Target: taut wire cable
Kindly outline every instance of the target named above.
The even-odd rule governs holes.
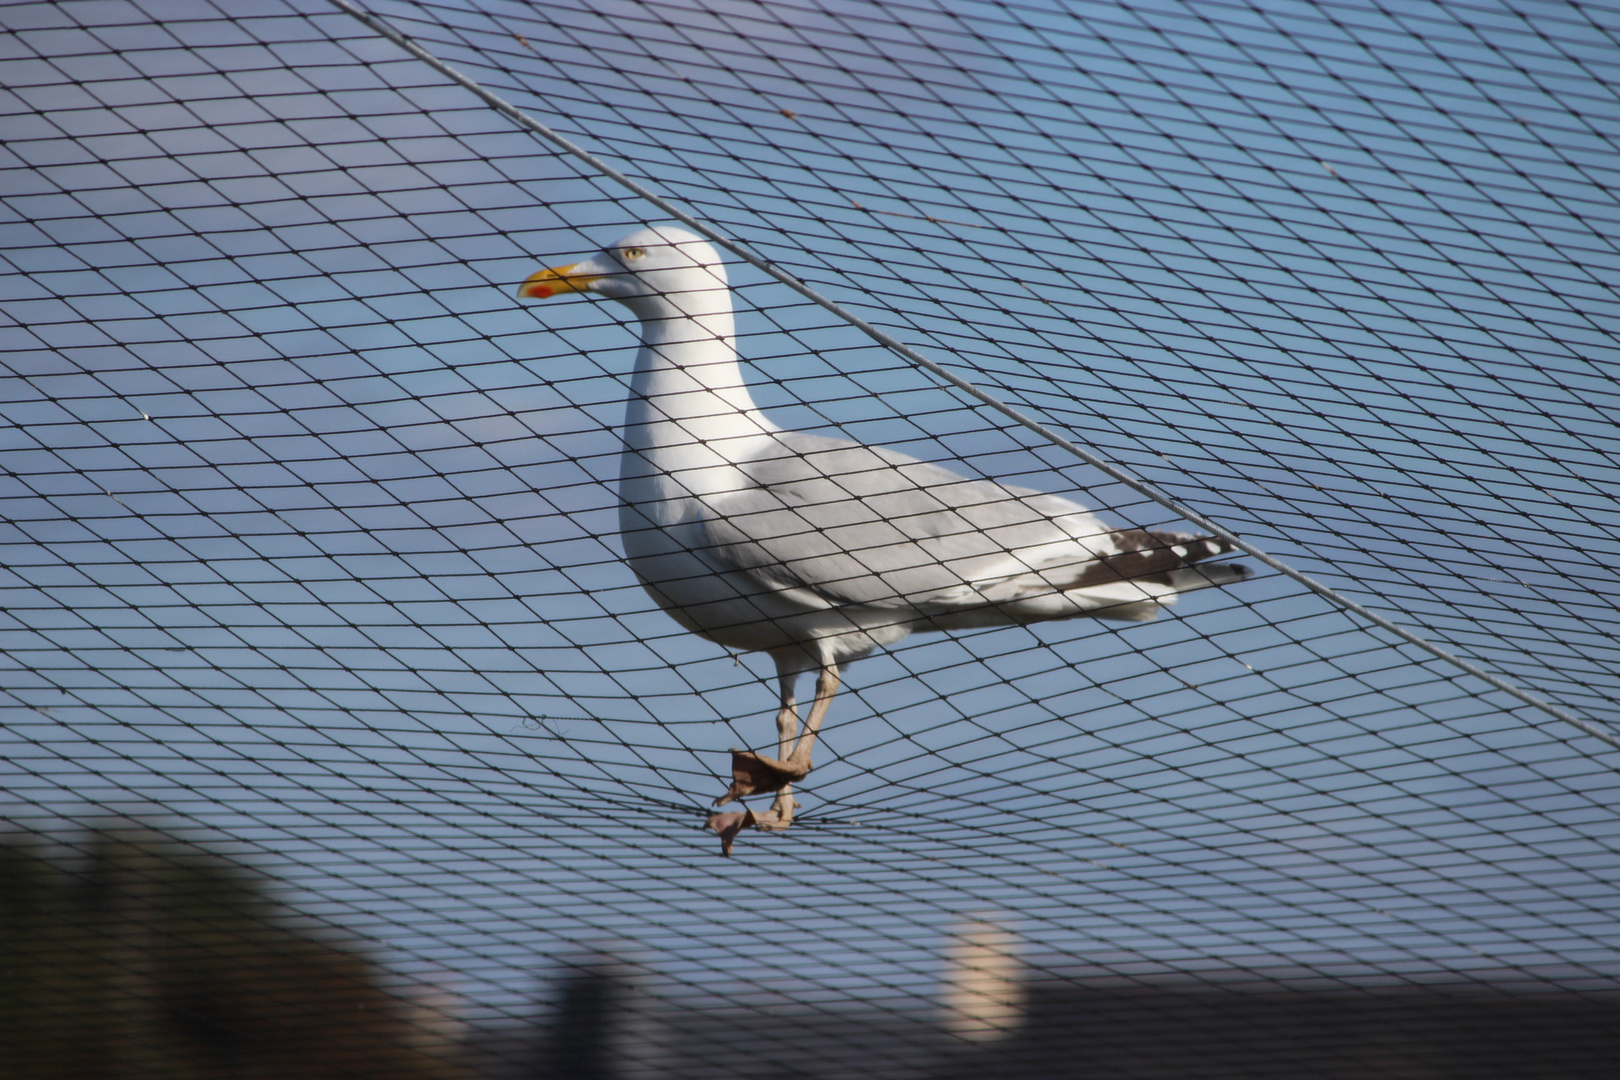
[[[877,342],[1081,461],[1190,522],[1338,606],[1524,704],[1571,725],[1618,750],[1620,737],[1557,705],[1531,693],[1419,635],[1262,550],[1215,521],[1116,464],[1107,461],[946,368],[720,232],[454,68],[382,20],[345,0],[331,0],[332,4],[476,96],[524,128],[545,139],[700,234],[862,332]]]

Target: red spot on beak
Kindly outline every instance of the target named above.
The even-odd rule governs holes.
[[[552,287],[545,285],[536,285],[529,288],[529,295],[535,297],[543,299],[549,298],[554,295],[554,291]]]

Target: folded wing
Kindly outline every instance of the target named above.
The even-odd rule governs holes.
[[[703,532],[716,559],[772,588],[790,591],[830,607],[849,605],[911,613],[944,628],[1024,622],[1086,614],[1132,620],[1150,618],[1178,592],[1240,579],[1244,570],[1223,565],[1194,570],[1192,564],[1228,549],[1217,540],[1135,530],[1109,530],[1082,506],[1062,497],[965,477],[898,452],[806,433],[778,432],[763,450],[741,464],[738,488],[704,499]]]

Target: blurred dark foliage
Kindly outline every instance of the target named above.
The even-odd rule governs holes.
[[[54,847],[45,837],[19,832],[0,839],[0,1075],[12,1080],[311,1078],[450,1080],[466,1075],[454,1062],[424,1046],[408,1007],[380,988],[378,968],[355,949],[314,931],[294,928],[254,875],[227,859],[143,826],[122,823],[86,831],[78,843]]]

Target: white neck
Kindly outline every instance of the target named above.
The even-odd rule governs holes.
[[[621,481],[667,475],[677,487],[696,495],[735,487],[726,465],[744,454],[740,443],[779,429],[761,414],[746,388],[733,342],[733,320],[727,288],[679,292],[679,307],[667,296],[638,298],[628,303],[641,320],[642,344],[637,356],[625,424],[626,449],[621,462]]]

